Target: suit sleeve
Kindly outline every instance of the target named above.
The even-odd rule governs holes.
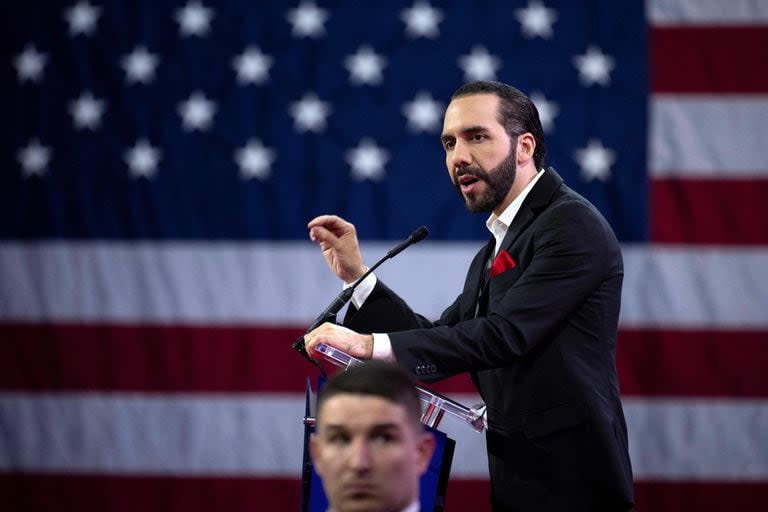
[[[609,226],[591,206],[579,201],[567,201],[552,207],[540,215],[530,239],[532,255],[526,267],[495,276],[498,299],[494,302],[493,290],[488,316],[425,329],[415,329],[389,334],[394,353],[399,363],[410,370],[426,364],[438,370],[424,380],[428,382],[442,379],[460,372],[484,370],[512,365],[554,334],[592,294],[596,294],[602,282],[612,278],[619,279],[622,272],[621,257],[617,241]]]
[[[415,329],[431,328],[437,325],[454,325],[458,320],[458,299],[448,308],[443,313],[439,321],[433,323],[423,316],[414,312],[407,303],[379,279],[373,290],[364,303],[363,307],[359,309],[351,304],[343,322],[345,326],[357,331],[366,333],[381,332],[387,333]]]

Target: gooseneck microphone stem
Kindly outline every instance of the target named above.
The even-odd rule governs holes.
[[[325,310],[314,320],[305,333],[309,333],[323,323],[336,321],[336,315],[351,298],[356,287],[362,282],[376,269],[387,260],[395,256],[410,246],[424,239],[429,233],[428,229],[423,225],[411,233],[409,237],[388,252],[384,257],[379,260],[351,285],[343,290]],[[292,348],[298,352],[306,359],[318,368],[323,376],[325,376],[325,371],[317,360],[311,357],[307,351],[305,345],[304,337],[302,336],[292,343]]]

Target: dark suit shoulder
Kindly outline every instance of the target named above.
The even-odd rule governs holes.
[[[597,208],[584,197],[563,184],[555,194],[551,203],[542,215],[550,216],[555,219],[563,219],[587,231],[592,231],[595,236],[602,236],[606,238],[606,242],[619,244],[609,223]]]
[[[540,212],[529,231],[533,251],[546,247],[555,248],[556,254],[567,254],[572,258],[571,263],[582,261],[592,267],[612,274],[623,272],[623,265],[620,246],[614,232],[602,214],[586,199],[563,184],[556,192],[547,208]]]

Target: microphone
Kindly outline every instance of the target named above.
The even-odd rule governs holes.
[[[356,287],[369,275],[377,268],[388,259],[392,258],[410,246],[424,239],[429,234],[429,230],[425,226],[421,226],[412,232],[408,238],[389,251],[385,256],[378,261],[350,286],[344,289],[334,300],[313,322],[307,330],[305,334],[313,330],[321,324],[329,321],[334,322],[336,315],[351,298]],[[317,360],[311,357],[308,353],[305,346],[304,337],[302,336],[292,343],[292,348],[298,352],[306,359],[318,368],[324,377],[326,373]]]
[[[388,252],[386,256],[382,261],[393,257],[401,252],[411,245],[412,245],[424,239],[429,234],[429,230],[425,226],[421,226],[412,232],[410,236],[406,240],[402,242],[397,246]],[[377,263],[374,267],[374,269],[377,265],[381,263]]]

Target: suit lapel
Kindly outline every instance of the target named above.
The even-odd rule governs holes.
[[[492,234],[489,241],[486,245],[477,283],[475,295],[476,299],[475,303],[474,316],[484,315],[487,309],[488,296],[488,288],[490,269],[491,264],[495,247],[495,239]]]
[[[508,230],[501,244],[500,250],[508,250],[522,231],[526,228],[539,212],[549,204],[554,193],[560,186],[563,182],[562,178],[557,174],[553,168],[549,167],[544,173],[525,199]]]
[[[469,268],[466,282],[468,286],[465,290],[463,301],[463,319],[468,319],[473,318],[477,310],[477,303],[480,292],[486,281],[486,271],[488,261],[492,254],[495,242],[492,235],[484,247],[479,250]]]

